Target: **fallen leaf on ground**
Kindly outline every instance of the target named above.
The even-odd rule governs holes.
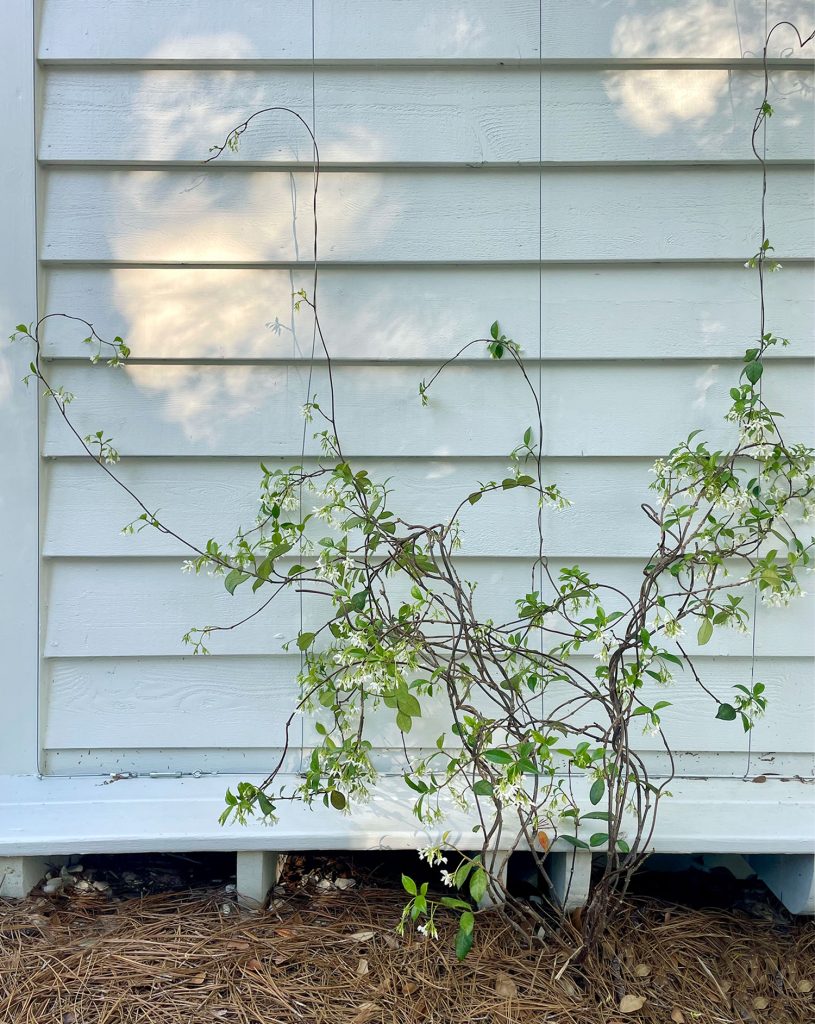
[[[646,997],[632,994],[627,994],[621,1000],[619,1006],[619,1010],[624,1013],[631,1013],[639,1011],[646,1002]]]
[[[649,976],[651,972],[651,968],[646,964],[638,964],[635,968],[634,972],[637,977],[644,978]]]
[[[378,1012],[378,1005],[372,1002],[363,1002],[358,1008],[357,1014],[352,1019],[350,1024],[366,1024],[376,1016]]]
[[[347,938],[351,941],[357,941],[361,942],[368,941],[374,937],[375,933],[373,930],[362,930],[352,934]]]
[[[247,969],[254,970],[262,970],[262,963],[256,958],[252,958],[246,962]]]
[[[759,996],[753,999],[752,1005],[754,1009],[761,1010],[768,1008],[769,1004],[769,1000],[765,997]]]
[[[500,972],[496,977],[495,990],[498,995],[505,998],[513,998],[517,996],[517,986],[513,979],[506,973]]]
[[[358,976],[363,976],[369,974],[369,963],[367,959],[362,958],[359,961],[356,972]]]
[[[797,986],[797,991],[800,993],[808,993],[812,991],[813,987],[813,983],[810,981],[805,979],[800,981]]]
[[[199,986],[205,983],[207,979],[207,974],[204,972],[200,972],[187,979],[187,983],[194,986]]]
[[[683,1012],[679,1008],[672,1009],[671,1017],[671,1021],[675,1024],[687,1024]]]

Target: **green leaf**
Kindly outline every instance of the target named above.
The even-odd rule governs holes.
[[[275,807],[263,791],[258,790],[256,799],[259,807],[264,816],[272,816],[275,811]]]
[[[238,569],[234,569],[224,578],[224,584],[227,591],[232,595],[237,587],[248,579],[249,575]]]
[[[701,646],[707,644],[713,635],[713,624],[711,620],[705,618],[699,628],[698,635],[698,642]]]
[[[761,377],[763,372],[763,365],[759,360],[754,360],[745,366],[744,373],[751,384],[755,384]]]
[[[470,873],[476,865],[471,861],[463,861],[456,870],[454,877],[454,882],[457,888],[462,888]]]
[[[563,835],[559,837],[568,844],[576,848],[586,850],[590,849],[589,844],[582,840],[570,835]]]
[[[727,721],[732,721],[737,717],[737,713],[735,709],[732,705],[725,703],[720,704],[716,715],[716,719]]]
[[[525,432],[523,438],[523,443],[528,446],[530,446],[532,440],[533,432],[531,425]]]
[[[500,332],[498,321],[494,321],[490,328],[490,335],[494,340],[498,340]],[[23,330],[26,328],[22,328]]]
[[[480,491],[477,491],[470,494],[467,499],[471,505],[473,505],[480,501],[484,494]]]
[[[477,796],[491,796],[493,792],[493,787],[491,783],[484,779],[479,779],[473,787],[473,793]]]
[[[415,896],[417,893],[417,889],[416,884],[413,879],[408,876],[403,874],[401,877],[402,886],[408,894]]]
[[[513,757],[506,751],[498,749],[492,749],[485,751],[484,756],[485,760],[498,765],[507,765],[513,763]]]
[[[619,851],[627,855],[630,851],[630,846],[626,841],[622,839],[618,839],[616,844]]]
[[[456,956],[459,961],[463,961],[471,950],[473,943],[473,936],[472,931],[467,932],[460,929],[457,934],[455,946]]]
[[[340,792],[334,789],[330,794],[330,804],[337,810],[343,810],[347,805],[347,801],[344,795]]]
[[[302,651],[304,651],[310,647],[314,642],[316,634],[312,632],[303,632],[298,636],[297,643],[297,647]]]
[[[461,917],[459,923],[460,930],[469,934],[472,934],[474,927],[475,919],[473,914],[468,908],[465,913]]]
[[[588,820],[586,819],[609,821],[610,819],[609,813],[605,811],[595,811],[580,815],[581,820]]]
[[[416,697],[409,693],[403,692],[397,693],[397,706],[400,712],[410,717],[421,717],[421,707]]]
[[[412,724],[412,720],[410,716],[399,710],[396,717],[396,723],[401,732],[408,733],[411,731]]]
[[[356,611],[362,611],[365,607],[368,595],[368,590],[362,590],[351,596],[350,603],[351,608]]]
[[[600,802],[605,792],[605,783],[604,779],[600,778],[595,780],[590,789],[589,798],[591,804],[596,805]]]
[[[486,892],[488,879],[487,873],[482,868],[478,867],[471,877],[469,883],[469,890],[471,898],[478,903],[482,900]]]
[[[608,839],[608,833],[595,833],[590,837],[589,842],[590,847],[596,847],[605,844]]]
[[[470,906],[465,900],[453,897],[445,896],[440,898],[440,903],[445,907],[449,909],[459,909],[467,911],[470,911]]]

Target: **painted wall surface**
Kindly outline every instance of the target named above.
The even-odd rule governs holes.
[[[741,264],[757,247],[760,173],[748,137],[761,89],[764,0],[633,0],[620,4],[570,0],[319,0],[311,1],[44,0],[38,25],[37,122],[39,312],[73,312],[128,340],[134,363],[122,372],[90,365],[79,334],[57,323],[47,333],[50,378],[78,395],[71,410],[82,433],[105,429],[122,453],[121,476],[169,521],[199,540],[225,536],[254,517],[258,463],[299,458],[311,336],[309,316],[294,313],[292,291],[310,286],[312,147],[292,118],[269,118],[245,136],[239,152],[203,169],[209,148],[256,108],[286,104],[315,122],[323,162],[319,236],[323,322],[335,358],[340,420],[348,453],[378,474],[394,478],[398,501],[418,514],[444,513],[480,479],[497,478],[530,419],[511,369],[476,356],[453,368],[427,409],[420,409],[416,385],[430,367],[499,320],[542,381],[546,469],[575,503],[571,512],[546,515],[544,539],[554,566],[579,561],[599,576],[625,585],[636,580],[652,539],[642,512],[652,461],[697,426],[724,440],[723,408],[757,321],[757,280]],[[44,774],[169,770],[262,771],[271,764],[293,696],[297,659],[281,649],[301,625],[295,599],[214,642],[212,658],[192,659],[180,639],[189,626],[234,621],[253,607],[250,593],[229,597],[220,580],[182,575],[180,545],[156,533],[119,534],[136,511],[79,450],[52,408],[41,413],[41,581],[40,762]],[[677,681],[665,727],[682,773],[741,777],[747,771],[813,774],[813,599],[785,610],[759,608],[754,636],[723,635],[699,654],[698,669],[717,692],[750,678],[767,683],[771,710],[748,739],[735,724],[714,721],[714,709],[689,679]],[[784,401],[790,434],[813,438],[812,161],[815,149],[812,63],[788,59],[788,38],[778,35],[771,82],[769,233],[785,270],[768,282],[768,323],[794,343],[775,358],[766,389]],[[476,509],[465,521],[462,561],[498,611],[523,593],[536,540],[522,495]],[[382,721],[381,760],[398,772],[396,725]],[[35,315],[22,285],[15,308],[7,324]],[[767,23],[807,11],[772,0]],[[434,740],[438,730],[428,721],[409,735],[414,747]],[[654,768],[666,765],[656,737],[642,737]],[[311,391],[325,392],[325,368],[317,364]]]

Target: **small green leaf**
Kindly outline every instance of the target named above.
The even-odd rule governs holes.
[[[440,903],[445,907],[449,909],[459,909],[469,911],[470,906],[465,900],[453,897],[445,896],[440,898]]]
[[[622,839],[618,839],[616,844],[619,851],[627,855],[630,851],[630,846],[626,841]]]
[[[264,816],[272,816],[275,811],[275,807],[263,791],[258,790],[256,798],[259,808]]]
[[[745,365],[744,373],[751,384],[755,384],[761,377],[763,372],[763,365],[759,360],[755,360]]]
[[[725,703],[720,704],[716,715],[716,719],[727,721],[732,721],[737,717],[737,713],[735,709],[732,705]]]
[[[408,876],[403,874],[401,877],[402,886],[408,894],[415,896],[417,893],[417,889],[416,884],[413,879]]]
[[[475,866],[474,862],[470,861],[462,861],[462,862],[457,869],[454,876],[454,883],[457,888],[462,888],[472,870]]]
[[[312,632],[303,632],[298,636],[297,643],[297,647],[302,651],[304,651],[310,647],[314,642],[316,634]]]
[[[460,929],[457,934],[455,946],[456,956],[459,961],[463,961],[471,950],[473,943],[473,937],[472,930],[468,932]]]
[[[498,765],[507,765],[513,763],[513,757],[506,751],[498,749],[492,749],[485,751],[484,756],[485,760]]]
[[[473,913],[468,909],[462,915],[459,922],[460,930],[469,934],[473,933],[475,919]]]
[[[330,795],[330,804],[337,810],[343,810],[347,805],[347,801],[344,795],[340,792],[336,790],[333,790]]]
[[[589,795],[589,800],[592,805],[597,805],[603,797],[605,790],[605,779],[599,778],[592,784]]]
[[[396,717],[396,723],[401,732],[406,733],[410,733],[412,726],[412,720],[410,716],[399,710]]]
[[[707,644],[713,635],[713,624],[711,620],[705,618],[699,628],[698,635],[698,642],[701,646]]]
[[[490,335],[494,340],[498,340],[500,332],[498,321],[494,321],[490,328]],[[22,330],[26,329],[23,326]],[[18,330],[22,329],[18,327]]]
[[[224,584],[227,591],[232,595],[237,587],[248,579],[249,575],[238,569],[234,569],[224,578]]]
[[[480,501],[484,494],[480,491],[477,491],[470,494],[467,499],[471,505],[473,505]]]
[[[493,792],[493,787],[491,783],[484,779],[479,779],[473,787],[473,793],[477,796],[491,796]]]
[[[397,706],[400,712],[410,717],[421,717],[421,707],[416,697],[409,693],[402,692],[397,695]]]
[[[367,590],[363,590],[352,595],[350,602],[351,608],[356,611],[362,611],[365,607],[368,595]]]
[[[483,870],[485,869],[478,867],[472,875],[469,882],[469,890],[471,898],[477,903],[481,901],[486,893],[488,878],[487,873]]]
[[[589,842],[590,847],[596,847],[605,844],[608,839],[608,833],[595,833],[590,837]]]
[[[568,844],[576,848],[586,850],[590,849],[589,845],[584,841],[570,835],[562,835],[560,838]]]

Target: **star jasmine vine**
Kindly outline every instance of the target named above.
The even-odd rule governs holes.
[[[714,447],[696,429],[652,465],[651,500],[642,506],[654,545],[630,593],[573,565],[554,570],[545,555],[542,509],[568,514],[571,501],[548,477],[543,457],[541,397],[525,366],[521,344],[506,336],[497,320],[419,385],[420,405],[430,404],[448,366],[466,353],[511,364],[529,400],[503,479],[476,481],[442,517],[419,523],[400,509],[389,481],[377,479],[345,451],[334,402],[331,356],[319,313],[317,261],[311,291],[297,291],[295,308],[311,310],[328,372],[328,395],[309,395],[301,410],[319,455],[282,468],[260,464],[257,510],[250,524],[227,539],[190,540],[144,503],[114,472],[120,454],[103,430],[82,437],[68,411],[74,396],[49,383],[41,355],[43,326],[54,316],[81,326],[93,361],[124,366],[131,351],[119,336],[106,342],[89,321],[56,313],[17,327],[11,337],[34,345],[30,377],[40,384],[85,453],[136,502],[139,513],[121,532],[134,535],[147,527],[172,536],[189,551],[182,571],[220,576],[230,595],[242,586],[257,594],[257,608],[238,623],[192,627],[183,638],[195,655],[207,655],[221,633],[263,613],[285,591],[305,595],[317,613],[314,625],[289,638],[285,649],[299,652],[298,694],[286,718],[286,748],[261,785],[243,783],[227,792],[222,821],[246,822],[253,814],[273,826],[285,801],[322,804],[346,814],[377,789],[376,730],[389,719],[402,737],[404,785],[417,826],[437,833],[417,855],[455,895],[438,896],[406,874],[401,881],[408,899],[399,925],[436,940],[439,914],[457,915],[456,953],[463,958],[472,946],[479,907],[488,898],[502,903],[508,916],[531,936],[553,936],[550,916],[507,891],[497,850],[531,850],[544,878],[552,844],[606,855],[583,922],[587,950],[600,936],[611,907],[646,854],[659,802],[668,795],[669,778],[652,779],[632,737],[635,725],[667,746],[661,722],[673,704],[654,695],[668,693],[679,672],[695,681],[710,701],[710,715],[749,730],[768,707],[765,684],[743,679],[727,694],[714,694],[700,674],[685,637],[703,648],[720,628],[748,632],[754,593],[767,605],[781,608],[802,597],[801,574],[811,568],[815,541],[801,526],[815,517],[815,451],[785,434],[781,413],[767,405],[762,392],[775,348],[790,343],[766,329],[764,309],[764,272],[782,269],[765,234],[763,196],[761,243],[745,265],[760,276],[760,322],[729,390],[729,445]],[[537,553],[530,559],[529,588],[503,611],[461,574],[460,541],[481,502],[499,503],[510,490],[525,493],[537,528]],[[308,716],[318,738],[295,782],[285,771],[288,737],[297,716]],[[209,160],[235,148],[255,117],[280,113],[296,117],[315,146],[314,220],[318,211],[319,155],[310,127],[297,113],[277,107],[259,111],[232,132]],[[439,723],[431,749],[411,753],[404,741],[419,718]],[[440,830],[453,811],[467,812],[475,823],[468,847]],[[757,134],[772,114],[766,92],[753,127],[754,152]],[[589,670],[575,656],[587,654],[597,663]]]

